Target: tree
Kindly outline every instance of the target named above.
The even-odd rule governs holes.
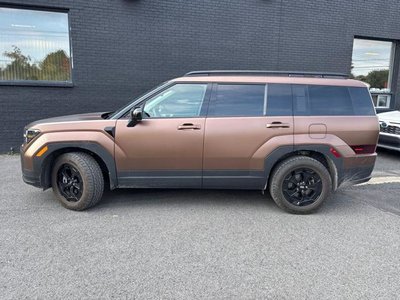
[[[0,80],[35,80],[58,81],[66,81],[70,79],[70,59],[63,50],[58,50],[54,52],[47,54],[45,58],[38,64],[32,63],[31,57],[23,54],[17,46],[13,46],[13,50],[4,52],[3,55],[11,60],[2,71],[0,68]]]
[[[21,51],[17,46],[13,45],[13,51],[5,51],[2,55],[12,60],[0,73],[2,80],[38,80],[39,70],[36,65],[31,63],[31,57],[23,55]]]
[[[376,88],[383,89],[388,87],[389,70],[387,69],[385,70],[375,70],[368,73],[365,80],[368,84],[369,83],[372,88]]]
[[[40,70],[41,68],[40,76],[40,80],[50,80],[65,81],[70,79],[70,62],[68,57],[63,50],[58,50],[47,55],[40,64]]]

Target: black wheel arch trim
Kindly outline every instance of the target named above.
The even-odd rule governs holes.
[[[54,157],[54,153],[64,149],[67,150],[66,152],[72,152],[68,150],[82,151],[92,153],[102,160],[107,169],[109,179],[110,189],[114,189],[118,187],[118,182],[116,168],[114,158],[112,154],[107,151],[104,147],[99,144],[95,142],[89,141],[85,141],[83,142],[62,142],[50,143],[46,144],[48,150],[45,154],[40,157],[35,156],[33,160],[33,169],[39,173],[40,179],[40,184],[43,189],[48,189],[51,185],[51,180],[49,181],[51,170],[50,165],[53,161]]]
[[[302,145],[298,145],[292,146],[293,145],[280,146],[271,152],[265,159],[264,165],[265,179],[265,183],[264,190],[266,190],[268,185],[271,173],[276,165],[281,161],[293,155],[301,155],[301,151],[308,151],[322,154],[327,160],[328,165],[329,169],[328,170],[332,177],[333,189],[336,189],[340,183],[343,176],[343,159],[335,157],[330,151],[332,146],[328,145],[314,144],[306,144]]]

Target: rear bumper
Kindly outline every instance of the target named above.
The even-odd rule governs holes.
[[[358,184],[366,182],[370,180],[372,176],[371,175],[374,168],[377,155],[376,153],[372,154],[364,155],[359,155],[349,158],[345,158],[343,162],[343,166],[342,171],[339,177],[339,185],[346,183],[351,185]]]
[[[380,133],[379,136],[378,146],[387,149],[400,151],[400,135],[391,134],[387,133]]]

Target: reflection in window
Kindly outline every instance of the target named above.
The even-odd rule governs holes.
[[[194,117],[198,117],[201,112],[202,105],[208,84],[177,84],[147,101],[144,108],[145,117],[150,118],[173,118]]]
[[[68,13],[9,8],[0,7],[0,81],[22,81],[26,80],[43,81],[54,81],[71,82],[71,77],[70,45],[69,40]]]
[[[390,92],[390,77],[392,69],[393,53],[393,42],[354,38],[353,52],[351,72],[351,76],[356,79],[363,81],[370,85],[371,92]]]

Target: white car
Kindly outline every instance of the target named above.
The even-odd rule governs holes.
[[[380,130],[378,146],[383,148],[400,151],[400,111],[398,110],[396,111],[392,111],[378,114],[380,126]]]

